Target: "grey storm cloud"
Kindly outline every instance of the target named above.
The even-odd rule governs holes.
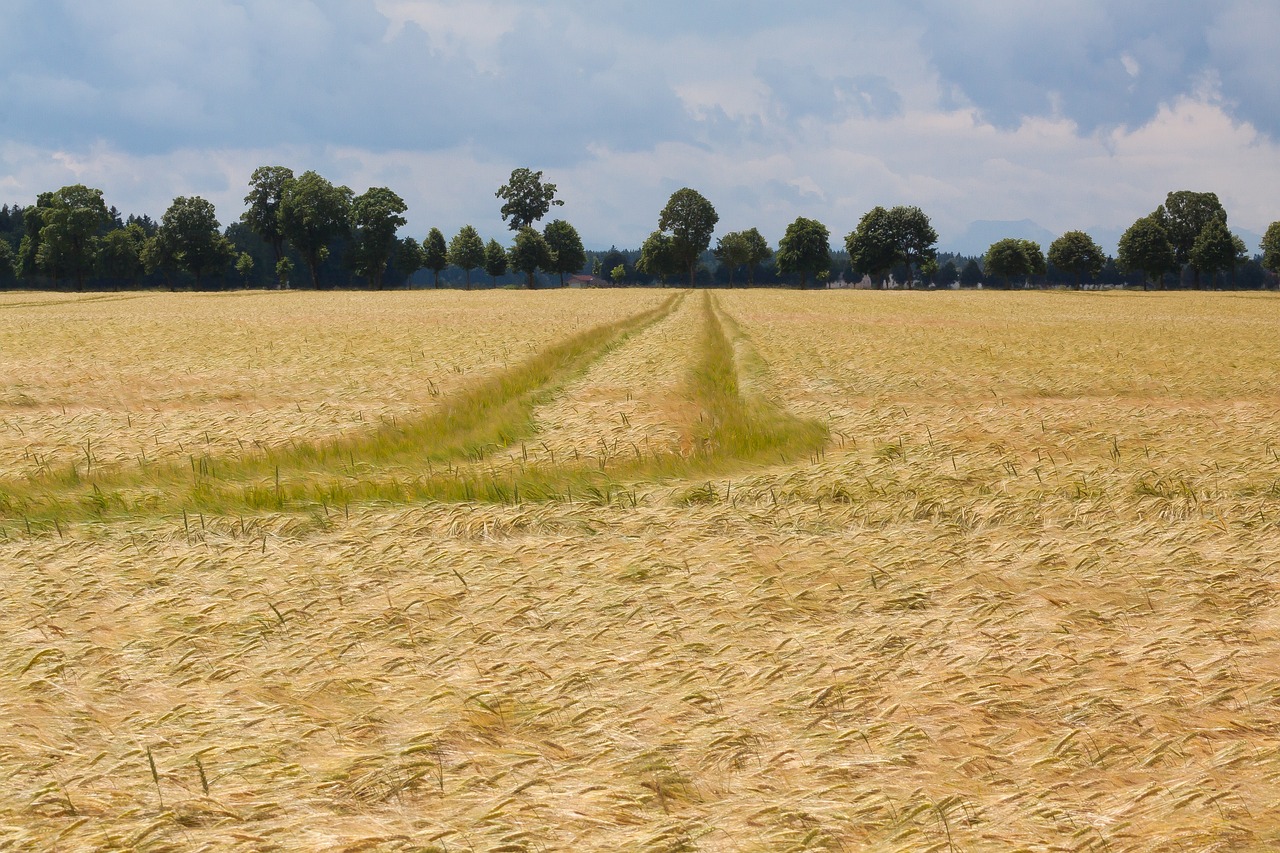
[[[465,53],[444,53],[415,22],[396,27],[372,0],[228,0],[176,4],[167,0],[12,0],[1,35],[0,100],[9,138],[38,145],[81,145],[101,140],[143,152],[198,146],[262,146],[322,141],[379,150],[471,146],[496,156],[537,156],[551,163],[580,159],[591,142],[626,151],[703,137],[677,95],[675,75],[703,51],[756,39],[741,68],[767,86],[782,117],[895,116],[904,106],[892,72],[858,67],[859,39],[878,29],[901,29],[919,42],[901,61],[933,68],[946,92],[957,93],[997,126],[1014,127],[1026,116],[1064,115],[1088,132],[1100,127],[1141,125],[1163,104],[1208,83],[1218,87],[1228,110],[1272,134],[1280,133],[1280,89],[1270,56],[1280,17],[1256,3],[1072,2],[1023,3],[916,0],[886,9],[883,4],[818,2],[791,5],[723,0],[690,4],[624,2],[608,7],[582,0],[510,5],[515,21],[496,41],[491,64],[482,68]],[[808,31],[832,49],[820,58],[799,53],[784,35],[761,57],[762,33]]]
[[[1256,1],[1167,3],[1162,0],[1134,0],[1122,4],[1101,0],[1037,3],[912,1],[926,27],[921,45],[943,80],[958,89],[988,120],[1000,127],[1013,127],[1029,116],[1064,116],[1089,133],[1100,128],[1141,125],[1179,96],[1214,87],[1236,118],[1246,120],[1273,136],[1280,135],[1280,88],[1265,46],[1280,37],[1280,9]]]

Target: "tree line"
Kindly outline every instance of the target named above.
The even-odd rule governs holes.
[[[1089,285],[1100,281],[1147,287],[1258,287],[1275,285],[1280,269],[1280,222],[1270,224],[1257,256],[1227,226],[1227,213],[1214,192],[1174,191],[1156,210],[1133,223],[1121,237],[1116,257],[1109,257],[1085,231],[1069,231],[1052,242],[1046,254],[1036,242],[1012,237],[994,242],[980,258],[940,254],[930,218],[916,206],[876,207],[866,213],[834,252],[828,227],[816,220],[798,216],[774,248],[757,228],[725,233],[710,245],[720,217],[709,199],[690,187],[675,191],[658,215],[657,227],[636,250],[585,251],[576,228],[562,218],[537,227],[550,210],[564,205],[542,172],[519,167],[496,192],[502,218],[513,233],[510,245],[484,238],[468,224],[449,239],[434,227],[420,241],[400,235],[408,205],[389,187],[373,187],[359,195],[311,170],[296,176],[288,166],[263,166],[252,172],[241,218],[223,228],[210,201],[197,196],[176,198],[158,222],[108,207],[101,190],[77,184],[39,195],[34,206],[0,206],[0,287],[111,289],[150,287],[403,287],[421,270],[430,273],[430,283],[472,285],[473,273],[484,273],[490,286],[519,283],[532,289],[540,277],[580,276],[589,283],[801,286],[834,282],[909,287]]]

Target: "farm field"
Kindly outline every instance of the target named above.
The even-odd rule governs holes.
[[[562,290],[494,293],[0,294],[0,850],[644,851],[1265,851],[1280,844],[1280,301],[1270,294]]]

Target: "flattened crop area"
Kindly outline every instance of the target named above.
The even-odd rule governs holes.
[[[0,301],[0,438],[0,850],[762,850],[1270,850],[1280,843],[1280,354],[1280,301],[1235,295],[611,292],[88,297],[12,294]],[[141,464],[131,449],[140,439],[161,450]]]

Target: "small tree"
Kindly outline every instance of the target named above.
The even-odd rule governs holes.
[[[976,259],[970,258],[963,267],[960,274],[959,282],[962,287],[975,287],[982,283],[983,277],[982,269]]]
[[[512,172],[508,182],[495,193],[496,197],[505,200],[501,210],[502,219],[509,222],[509,228],[513,231],[517,231],[538,221],[547,213],[551,206],[563,206],[564,202],[555,198],[557,188],[555,184],[542,182],[543,171],[534,172],[527,168],[517,168]]]
[[[569,222],[557,219],[548,224],[544,231],[544,238],[551,253],[551,265],[549,270],[558,273],[560,280],[560,286],[564,286],[564,274],[580,271],[586,262],[586,254],[578,232]]]
[[[661,231],[654,231],[644,242],[641,248],[641,254],[636,267],[639,271],[658,278],[661,284],[665,285],[666,277],[679,272],[682,264],[674,251],[672,238]]]
[[[753,287],[755,273],[758,267],[773,257],[773,251],[768,242],[756,228],[753,227],[742,232],[747,249],[745,261],[748,274],[748,285]]]
[[[1270,224],[1261,242],[1260,248],[1262,252],[1261,262],[1263,267],[1274,276],[1280,277],[1280,220]],[[1278,286],[1280,286],[1280,280],[1278,280]]]
[[[470,225],[464,225],[450,242],[447,253],[448,261],[464,270],[466,290],[470,290],[470,270],[483,266],[485,261],[485,245],[475,228]]]
[[[448,250],[443,233],[437,228],[432,227],[428,233],[422,244],[422,268],[433,271],[433,286],[439,289],[439,274],[449,266]]]
[[[688,271],[690,287],[695,286],[696,266],[701,254],[708,248],[712,234],[719,218],[714,206],[698,192],[688,187],[675,191],[659,216],[659,229],[671,235],[670,250],[674,258]]]
[[[291,260],[286,257],[282,257],[276,264],[275,269],[278,285],[282,289],[289,289],[290,285],[290,280],[293,272],[294,266]]]
[[[953,260],[949,260],[941,266],[937,273],[936,282],[939,287],[944,288],[950,288],[959,279],[959,272]]]
[[[612,282],[616,285],[620,285],[625,281],[627,272],[625,265],[619,264],[612,269],[610,275]]]
[[[535,274],[540,269],[548,269],[552,263],[552,254],[543,236],[533,228],[526,226],[518,232],[512,248],[507,254],[511,268],[526,275],[526,287],[531,290],[535,288]]]
[[[406,286],[410,286],[408,282],[415,272],[423,268],[423,251],[417,240],[411,237],[407,237],[399,242],[395,255],[395,264],[397,269],[405,274]]]
[[[254,260],[250,254],[242,252],[237,255],[235,262],[235,268],[236,272],[241,278],[243,286],[248,287],[255,265]]]
[[[1194,243],[1189,255],[1189,260],[1193,268],[1208,275],[1211,287],[1218,273],[1233,269],[1237,261],[1237,247],[1236,242],[1227,226],[1225,217],[1215,217],[1204,226]]]
[[[484,267],[486,273],[490,275],[493,286],[497,287],[497,277],[505,274],[508,268],[508,258],[505,250],[495,239],[491,239],[488,243],[485,250]]]
[[[779,272],[800,274],[801,288],[807,287],[809,277],[818,275],[830,269],[830,237],[828,229],[816,220],[799,217],[787,227],[776,254]]]
[[[1048,255],[1048,262],[1058,269],[1074,274],[1076,290],[1081,289],[1083,275],[1095,276],[1099,274],[1106,263],[1106,257],[1103,251],[1089,235],[1081,231],[1069,231],[1058,238],[1051,244]]]
[[[17,276],[17,256],[8,240],[0,238],[0,288],[8,289],[16,284]]]
[[[1118,244],[1117,267],[1125,273],[1142,272],[1144,276],[1143,283],[1144,291],[1153,282],[1162,287],[1163,275],[1177,269],[1175,253],[1159,214],[1151,214],[1137,220],[1122,235]]]
[[[734,287],[734,273],[737,267],[746,264],[750,253],[750,249],[744,232],[736,231],[724,235],[718,239],[713,253],[722,266],[727,270],[729,288]]]

